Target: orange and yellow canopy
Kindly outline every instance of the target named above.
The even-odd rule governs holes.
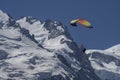
[[[81,25],[87,28],[94,28],[90,25],[92,24],[87,20],[83,19],[76,19],[74,20],[73,20],[69,23],[73,26],[77,26],[77,24]]]

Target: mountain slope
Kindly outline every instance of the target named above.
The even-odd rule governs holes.
[[[14,20],[5,13],[1,11],[0,12],[0,74],[0,79],[3,80],[100,80],[94,72],[94,71],[89,62],[87,56],[83,53],[83,49],[78,48],[78,47],[71,37],[65,26],[61,23],[57,21],[47,20],[43,23],[36,19],[31,17],[23,17],[23,18],[16,21]]]
[[[120,78],[120,44],[117,45],[112,47],[105,50],[87,50],[86,53],[88,56],[92,66],[95,70],[96,74],[103,80],[108,80],[106,79],[111,80],[119,80]]]

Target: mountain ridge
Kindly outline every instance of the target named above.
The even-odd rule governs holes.
[[[120,44],[118,44],[114,46],[104,50],[98,50],[90,49],[92,50],[87,50],[86,53],[90,61],[92,66],[94,69],[96,73],[101,79],[102,80],[119,80],[120,76]]]
[[[18,20],[14,20],[5,13],[2,11],[0,11],[0,74],[0,79],[5,80],[100,80],[100,78],[95,74],[93,69],[90,64],[87,57],[83,52],[77,45],[73,40],[68,31],[66,26],[64,26],[61,22],[57,21],[47,20],[43,22],[41,22],[38,20],[29,16],[30,17],[22,17],[24,18]]]

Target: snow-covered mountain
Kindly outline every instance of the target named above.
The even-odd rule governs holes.
[[[7,14],[0,10],[0,80],[100,80],[100,79],[94,72],[94,70],[90,64],[90,63],[86,55],[83,51],[84,47],[79,48],[73,40],[70,35],[67,29],[63,24],[58,21],[47,20],[43,22],[29,16],[30,17],[24,17],[16,21],[9,16]]]
[[[96,73],[101,79],[102,80],[120,80],[120,44],[116,45],[112,47],[105,50],[87,50],[86,53],[88,56],[92,66],[94,69]]]

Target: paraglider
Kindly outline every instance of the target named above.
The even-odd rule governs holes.
[[[77,26],[77,24],[81,25],[87,28],[94,28],[92,27],[90,22],[84,19],[76,19],[74,20],[73,20],[69,23],[73,26]]]

